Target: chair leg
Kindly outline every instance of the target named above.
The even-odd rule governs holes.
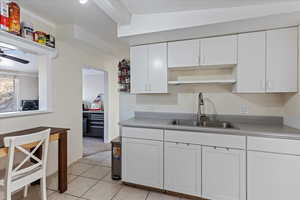
[[[46,181],[46,177],[44,176],[41,180],[40,187],[41,185],[41,199],[43,200],[47,200],[47,196]]]
[[[25,199],[28,195],[28,186],[27,184],[24,188],[24,194],[23,195]]]
[[[11,200],[12,199],[11,195],[13,195],[11,193],[6,191],[5,195],[5,199],[7,200]]]

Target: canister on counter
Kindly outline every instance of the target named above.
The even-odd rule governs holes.
[[[8,5],[9,9],[9,32],[13,33],[17,35],[20,35],[21,28],[20,15],[20,8],[18,4],[14,2],[10,2]]]
[[[0,0],[0,29],[6,31],[10,30],[9,29],[9,13],[8,4],[6,0]]]
[[[46,43],[46,36],[47,34],[41,31],[38,31],[34,32],[34,41],[39,43],[40,44],[45,45]]]
[[[21,25],[21,36],[29,40],[32,40],[33,42],[34,38],[34,29],[32,24],[27,24],[26,22],[22,22]]]
[[[53,35],[49,34],[47,35],[46,36],[46,45],[49,47],[55,48],[55,37]]]

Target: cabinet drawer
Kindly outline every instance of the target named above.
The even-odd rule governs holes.
[[[135,138],[139,139],[143,139],[154,140],[163,141],[163,130],[157,129],[151,129],[139,128],[123,127],[122,130],[122,137]]]
[[[287,154],[291,154],[300,155],[300,141],[298,140],[279,139],[271,138],[252,137],[248,137],[248,150],[257,151],[269,152]]]
[[[226,147],[241,149],[245,149],[246,139],[247,138],[243,136],[227,135],[219,134],[215,134],[196,132],[175,131],[165,131],[165,141],[176,142],[195,144],[198,144],[210,146]]]

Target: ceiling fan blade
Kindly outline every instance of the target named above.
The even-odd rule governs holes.
[[[25,64],[29,64],[30,62],[26,60],[22,59],[12,56],[11,56],[4,54],[0,54],[0,57],[6,58],[20,63]]]

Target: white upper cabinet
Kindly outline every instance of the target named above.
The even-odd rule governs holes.
[[[246,158],[244,150],[237,150],[221,148],[207,147],[203,147],[202,158],[202,197],[207,199],[220,200],[246,200]]]
[[[160,43],[162,44],[157,44],[149,45],[149,61],[148,59],[149,65],[148,73],[149,77],[148,84],[149,93],[168,93],[168,79],[167,72],[168,74],[167,65],[167,43]]]
[[[298,91],[298,28],[288,28],[286,29],[282,29],[260,32],[241,34],[238,37],[238,61],[236,77],[237,81],[236,87],[234,91],[240,93],[273,93],[296,92]]]
[[[168,93],[167,66],[167,43],[159,43],[161,44],[146,45],[138,46],[130,48],[131,66],[131,93],[137,93],[135,94],[144,93]]]
[[[237,34],[232,36],[217,37],[211,38],[201,39],[200,43],[201,49],[200,51],[201,55],[200,61],[200,65],[226,65],[237,64]]]
[[[177,192],[201,197],[201,145],[191,145],[187,144],[179,143],[166,142],[164,148],[165,153],[164,156],[164,181],[165,189],[169,191]]]
[[[235,78],[236,82],[233,92],[242,93],[273,93],[298,92],[298,28],[289,28],[258,32],[219,37],[206,38],[198,40],[191,40],[145,45],[130,48],[131,65],[131,92],[136,94],[151,93],[168,93],[168,69],[185,68],[192,67],[196,69],[199,67],[211,68],[211,66],[227,66],[231,67],[237,65]]]
[[[168,67],[171,68],[182,67],[186,67],[199,66],[200,62],[200,41],[198,40],[185,40],[187,41],[182,41],[172,42],[168,43]]]
[[[265,78],[266,74],[266,32],[257,32],[253,33],[249,33],[243,34],[238,35],[238,62],[236,74],[237,81],[236,88],[236,92],[243,93],[265,93],[266,89],[266,82]]]
[[[134,93],[147,93],[148,75],[148,46],[137,46],[135,47],[131,47],[130,50],[131,70],[131,92]]]
[[[267,57],[266,55],[267,63],[266,84],[267,88],[267,92],[273,93],[288,92],[298,92],[298,28],[287,28],[287,29],[283,29],[267,31]]]

